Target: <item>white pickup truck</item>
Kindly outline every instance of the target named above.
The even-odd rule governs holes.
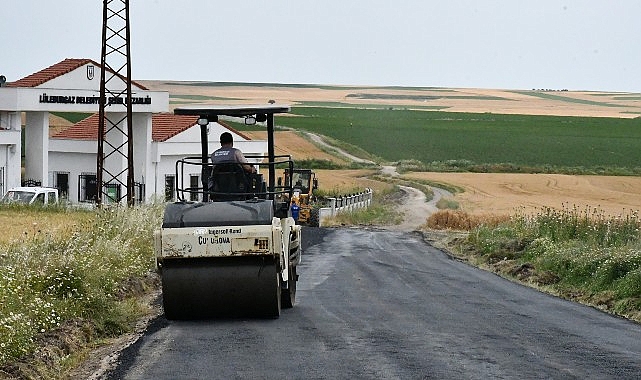
[[[57,204],[59,201],[58,189],[46,187],[16,187],[8,190],[1,200],[2,203],[17,203],[46,205]]]

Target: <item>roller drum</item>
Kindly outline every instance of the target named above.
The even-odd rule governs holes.
[[[196,319],[222,317],[239,317],[244,316],[277,318],[280,314],[281,301],[280,277],[276,260],[272,257],[254,256],[245,256],[241,257],[225,257],[190,259],[167,259],[163,261],[161,270],[163,303],[165,314],[168,319]]]

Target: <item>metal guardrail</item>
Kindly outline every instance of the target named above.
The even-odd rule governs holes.
[[[357,209],[370,207],[373,195],[373,189],[367,188],[366,190],[360,193],[328,198],[328,207],[319,208],[319,226],[323,226],[325,220],[343,212],[350,212]]]

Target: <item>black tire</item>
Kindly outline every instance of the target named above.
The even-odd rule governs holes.
[[[289,268],[289,272],[288,289],[281,289],[281,303],[283,309],[291,308],[295,305],[296,289],[297,280],[296,273],[296,267],[290,264]]]
[[[269,311],[266,313],[266,317],[279,318],[281,312],[282,302],[282,296],[281,281],[280,274],[276,273],[276,289],[277,287],[276,295],[271,306]]]

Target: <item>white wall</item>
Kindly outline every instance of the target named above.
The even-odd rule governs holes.
[[[3,189],[0,189],[3,192],[12,187],[20,186],[21,174],[21,120],[20,113],[16,112],[0,112],[0,167],[3,168],[2,173],[2,177]]]
[[[200,127],[196,125],[164,142],[151,142],[151,131],[140,127],[140,121],[135,121],[136,126],[134,141],[135,146],[134,175],[137,182],[145,183],[145,199],[149,200],[156,196],[164,197],[165,175],[175,175],[176,169],[176,161],[187,156],[200,156],[201,151],[200,138]],[[55,171],[69,172],[69,201],[78,202],[78,187],[79,175],[83,173],[96,173],[96,163],[97,141],[51,139],[50,143],[49,162],[50,179]],[[246,141],[234,133],[235,141],[235,146],[248,155],[267,155],[267,142],[263,140],[254,140]],[[219,138],[221,132],[229,130],[216,123],[211,124],[209,138],[209,153],[220,147]],[[182,180],[185,187],[189,185],[190,175],[201,175],[198,166],[190,166],[183,174]],[[144,141],[144,147],[138,144]]]
[[[47,174],[48,173],[49,129],[49,112],[26,112],[25,133],[25,179],[40,181],[43,186],[49,186]]]
[[[7,186],[7,174],[9,170],[7,163],[9,160],[9,149],[8,145],[0,144],[0,196],[4,195],[4,193],[12,186]]]
[[[96,173],[97,164],[96,159],[96,153],[58,152],[50,152],[49,157],[50,163],[49,167],[50,171],[50,178],[53,177],[53,173],[58,172],[69,172],[69,196],[68,200],[74,203],[78,203],[79,175],[86,173]]]
[[[133,131],[134,153],[134,178],[136,182],[148,184],[154,177],[154,169],[152,163],[152,113],[139,113],[133,115],[133,123],[134,127]],[[144,197],[145,200],[151,200],[154,194],[153,187],[146,185]]]
[[[21,170],[21,120],[19,112],[0,112],[0,168],[2,168],[0,175],[3,177],[0,179],[3,186],[0,189],[1,196],[8,188],[20,186]]]
[[[25,88],[9,87],[0,87],[0,110],[7,111],[32,111],[55,112],[74,112],[95,113],[99,111],[99,104],[94,102],[90,104],[79,102],[77,98],[88,98],[99,97],[99,89],[94,90],[61,88],[49,88],[49,82],[47,82],[46,87]],[[151,104],[132,104],[132,110],[134,113],[143,112],[167,112],[168,108],[169,98],[168,92],[152,91],[140,91],[133,95],[134,98],[140,97],[145,98],[149,96],[151,100]],[[75,100],[71,103],[54,103],[43,101],[44,96],[49,98],[54,97],[69,97]],[[106,107],[106,112],[126,112],[126,105],[113,105]]]

